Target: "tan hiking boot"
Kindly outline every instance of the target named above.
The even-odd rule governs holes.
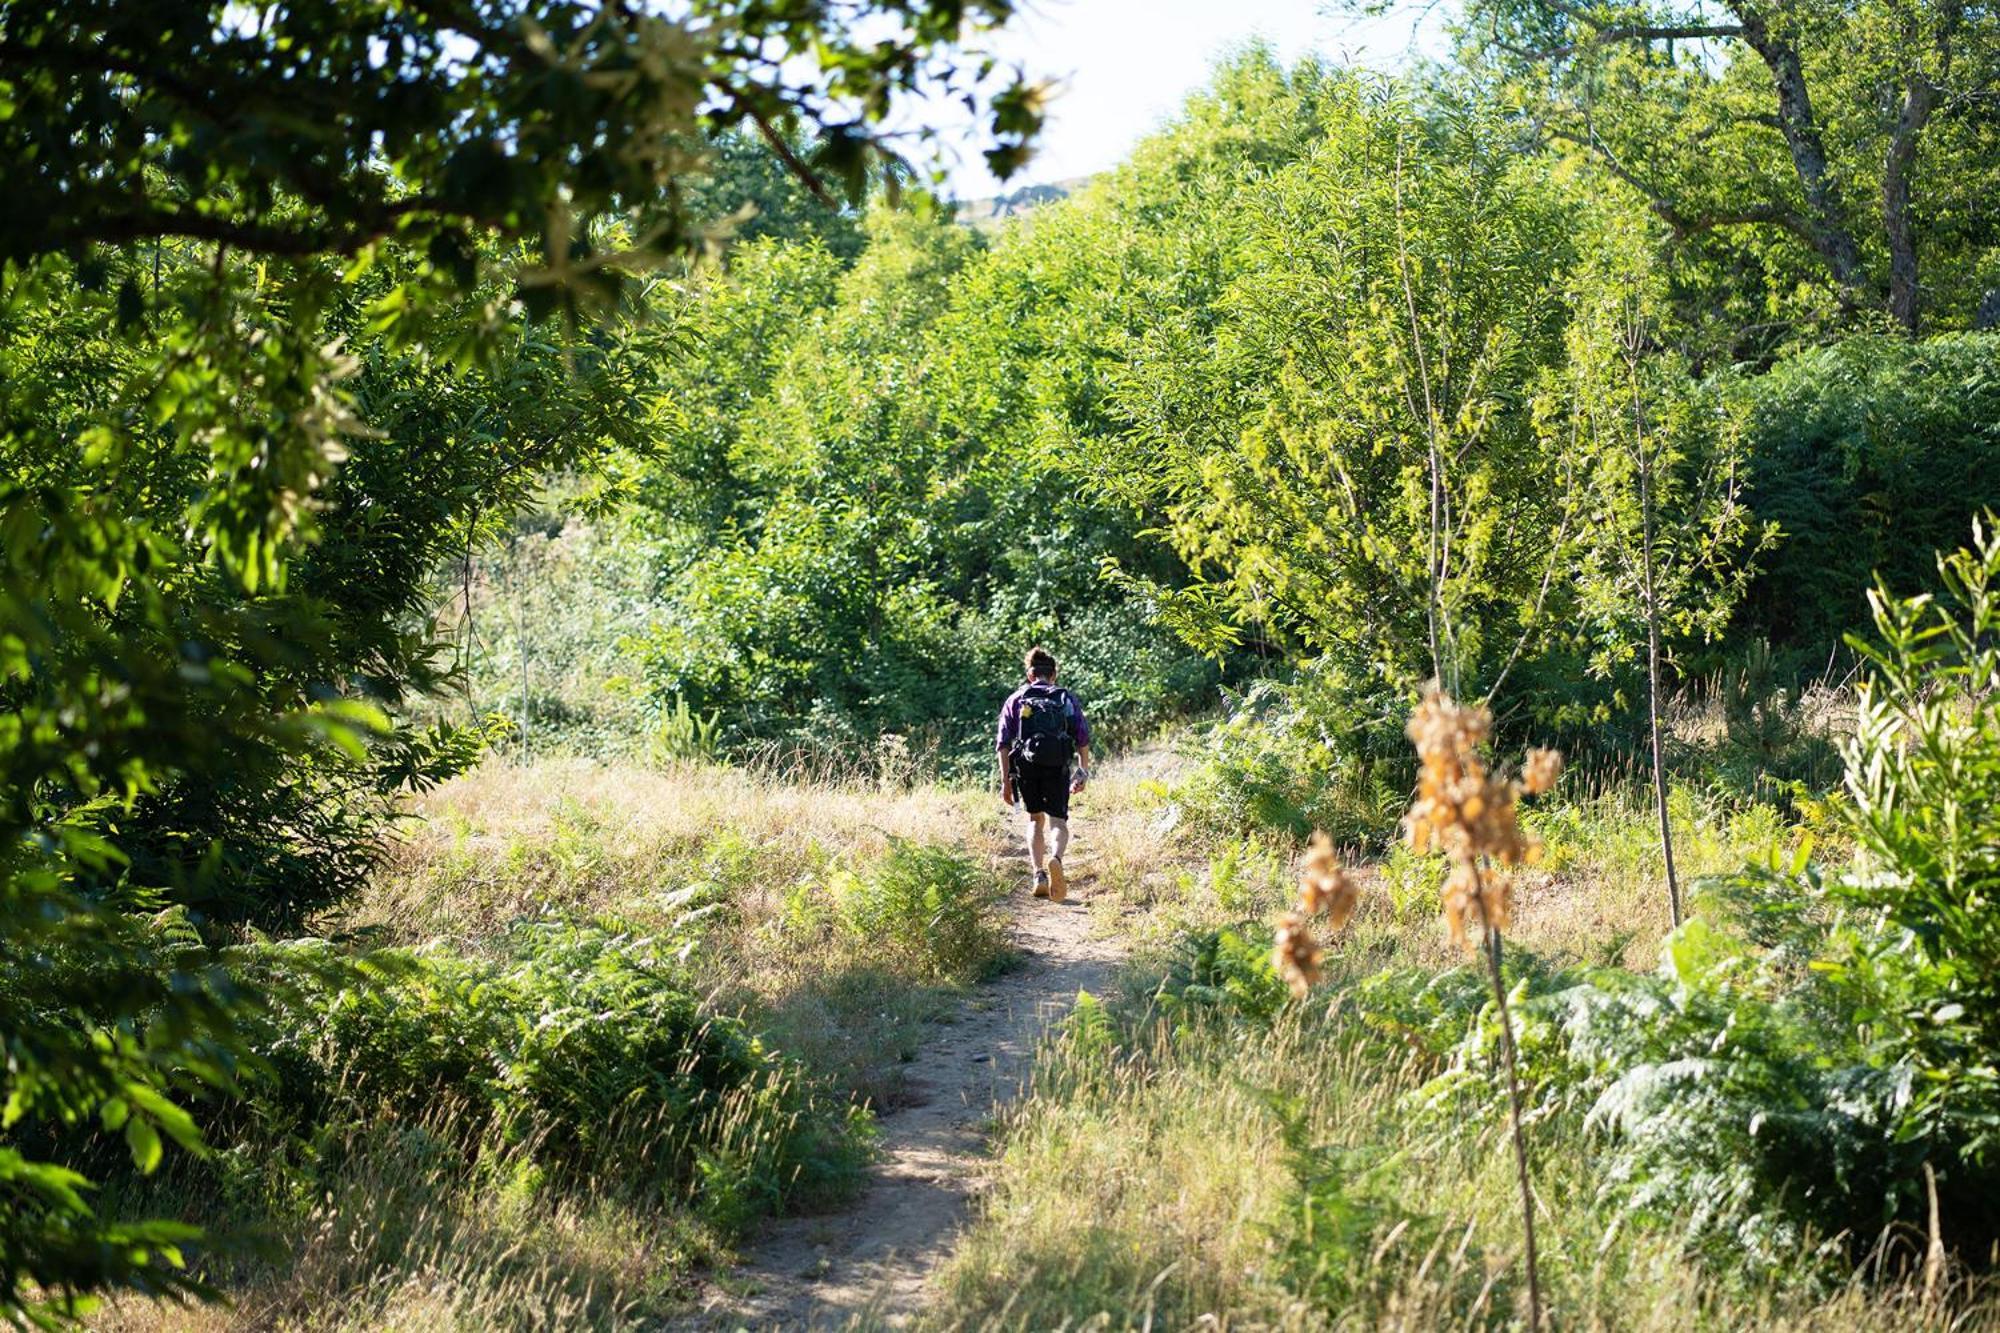
[[[1050,859],[1047,873],[1049,884],[1047,896],[1053,902],[1060,903],[1066,900],[1068,889],[1067,879],[1060,859]]]
[[[1047,899],[1050,895],[1051,876],[1047,870],[1036,869],[1034,876],[1033,896],[1038,899]]]

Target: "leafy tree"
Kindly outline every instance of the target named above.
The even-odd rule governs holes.
[[[650,524],[669,534],[657,625],[644,644],[655,694],[705,711],[720,707],[738,742],[794,737],[855,759],[887,731],[934,742],[955,759],[985,750],[993,688],[1013,673],[1024,638],[1049,639],[1104,721],[1143,720],[1184,706],[1211,677],[1099,573],[1105,556],[1152,570],[1132,516],[1097,501],[1081,483],[1082,453],[1072,446],[1072,407],[1105,372],[1092,358],[1092,285],[1060,286],[1053,270],[1087,263],[1070,244],[1011,238],[989,255],[977,234],[934,217],[876,212],[865,220],[869,245],[845,274],[819,244],[750,244],[678,314],[678,333],[705,349],[684,367],[689,389],[640,485]]]
[[[1478,695],[1498,688],[1550,612],[1548,571],[1558,558],[1574,497],[1561,446],[1537,430],[1529,398],[1540,368],[1562,359],[1562,278],[1570,263],[1568,207],[1489,124],[1476,119],[1426,120],[1407,104],[1343,79],[1319,98],[1319,140],[1293,162],[1247,184],[1231,202],[1240,220],[1224,259],[1228,277],[1213,302],[1163,311],[1121,383],[1118,404],[1133,424],[1129,447],[1115,465],[1123,478],[1166,505],[1174,546],[1213,585],[1234,617],[1258,622],[1335,667],[1356,702],[1382,687],[1401,693],[1432,677]]]
[[[1588,459],[1587,520],[1582,526],[1585,557],[1578,563],[1579,609],[1598,635],[1593,665],[1603,675],[1634,653],[1643,653],[1653,787],[1672,926],[1682,924],[1683,906],[1668,809],[1663,680],[1668,646],[1673,638],[1719,637],[1750,578],[1756,556],[1776,536],[1774,527],[1758,532],[1743,497],[1744,443],[1740,410],[1726,397],[1727,384],[1697,381],[1683,362],[1656,342],[1665,294],[1640,229],[1614,225],[1599,235],[1576,283],[1577,318],[1569,330],[1565,396],[1550,422]]]
[[[310,5],[89,0],[0,10],[0,154],[16,206],[0,224],[0,445],[11,479],[0,493],[0,1012],[7,1049],[0,1170],[0,1315],[72,1315],[105,1286],[186,1290],[178,1230],[99,1217],[70,1167],[94,1122],[123,1136],[141,1170],[157,1164],[162,1137],[197,1143],[178,1097],[235,1080],[249,999],[221,954],[181,916],[145,921],[176,898],[230,917],[307,910],[352,881],[387,794],[465,763],[476,736],[396,730],[391,710],[442,679],[422,593],[432,565],[519,503],[543,470],[586,464],[645,423],[655,385],[605,316],[661,261],[687,255],[710,232],[681,187],[703,165],[686,146],[748,126],[795,172],[859,191],[891,157],[876,129],[900,88],[979,77],[956,44],[1007,15],[1007,0],[882,0],[837,10],[700,1],[665,14],[572,0],[346,0]],[[997,165],[1017,161],[1037,119],[1032,93],[1017,83],[994,98]],[[559,332],[522,324],[521,314],[564,316]]]
[[[1809,0],[1726,0],[1718,5],[1645,0],[1470,0],[1459,21],[1466,42],[1492,61],[1544,134],[1579,151],[1633,191],[1681,243],[1701,248],[1710,271],[1733,272],[1728,334],[1769,319],[1820,321],[1851,311],[1882,316],[1907,333],[1971,324],[2000,283],[1991,101],[2000,76],[2000,15],[1956,0],[1872,0],[1856,6]],[[1686,295],[1691,313],[1711,284],[1699,278]]]
[[[1868,594],[1877,576],[1894,588],[1919,589],[1936,582],[1930,552],[1952,546],[1977,512],[2000,506],[2000,334],[1951,334],[1915,342],[1889,337],[1861,337],[1787,357],[1746,385],[1749,501],[1760,521],[1778,525],[1784,537],[1761,562],[1736,622],[1739,632],[1765,637],[1807,671],[1825,671],[1841,648],[1843,634],[1865,628]]]
[[[726,264],[735,263],[749,241],[772,239],[819,242],[843,262],[852,262],[865,244],[859,213],[839,198],[815,191],[754,133],[737,128],[714,137],[706,148],[706,172],[690,181],[687,206],[692,216],[719,219],[730,243],[715,256]],[[792,153],[801,158],[810,153],[809,144],[792,143]]]

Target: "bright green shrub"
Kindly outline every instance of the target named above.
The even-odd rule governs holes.
[[[1139,553],[1133,518],[1093,501],[1048,453],[1019,438],[1022,421],[987,420],[977,403],[1005,373],[954,340],[988,337],[999,313],[981,308],[980,256],[962,229],[883,216],[870,221],[871,246],[830,303],[772,332],[774,370],[728,409],[728,451],[690,449],[709,428],[699,416],[671,432],[656,475],[643,492],[667,510],[651,521],[689,527],[685,513],[716,509],[712,528],[663,544],[661,596],[650,626],[633,641],[651,695],[705,712],[719,708],[730,746],[797,749],[818,768],[862,772],[879,736],[900,734],[952,774],[990,764],[991,720],[1029,642],[1046,641],[1064,663],[1064,681],[1081,691],[1101,737],[1112,742],[1199,704],[1217,671],[1150,621],[1135,599],[1099,575],[1105,556],[1134,562]],[[744,295],[719,291],[712,298],[734,309]],[[965,362],[947,375],[938,361]]]
[[[1155,997],[1168,1012],[1189,1014],[1216,1013],[1246,1020],[1258,1026],[1268,1025],[1289,999],[1289,989],[1272,964],[1270,930],[1259,921],[1236,927],[1185,933],[1176,940]]]
[[[1541,1116],[1581,1116],[1596,1132],[1603,1185],[1639,1215],[1680,1230],[1689,1246],[1723,1264],[1778,1265],[1804,1245],[1864,1252],[1891,1225],[1927,1230],[1935,1206],[1940,1240],[1969,1256],[1983,1256],[2000,1232],[2000,925],[1993,901],[2000,884],[2000,540],[1978,533],[1975,547],[1939,561],[1946,599],[1874,597],[1879,643],[1855,643],[1872,668],[1861,689],[1856,733],[1846,746],[1847,798],[1840,811],[1857,855],[1837,873],[1807,867],[1804,849],[1787,861],[1704,882],[1698,917],[1667,940],[1658,972],[1644,977],[1609,969],[1528,978],[1516,1007],[1525,1070]],[[1498,1116],[1502,1093],[1492,1076],[1498,1031],[1482,1006],[1447,1071],[1424,1092],[1432,1108],[1457,1113],[1469,1099]],[[1393,986],[1364,990],[1364,1008],[1393,1017],[1410,1010],[1407,995]],[[1418,1029],[1436,1034],[1468,1010],[1418,1011]]]
[[[837,926],[852,942],[918,976],[934,981],[959,982],[975,980],[990,971],[1004,952],[1004,939],[996,911],[1000,889],[991,875],[968,856],[944,846],[892,838],[888,853],[865,871],[836,871],[829,883]]]
[[[436,1113],[561,1170],[587,1174],[602,1184],[685,1193],[715,1222],[734,1227],[791,1199],[821,1196],[851,1184],[866,1149],[860,1114],[823,1102],[796,1066],[770,1050],[737,1021],[709,1012],[684,980],[670,945],[592,927],[544,924],[517,927],[490,962],[433,951],[378,959],[373,983],[304,991],[294,1026],[272,1031],[268,1050],[281,1080],[266,1096],[266,1109],[291,1113],[302,1126],[338,1121],[341,1104],[362,1115],[381,1107],[410,1118]]]
[[[1362,705],[1309,676],[1294,683],[1260,682],[1237,701],[1229,717],[1202,732],[1197,746],[1202,764],[1170,792],[1185,825],[1205,836],[1252,835],[1272,829],[1300,839],[1319,828],[1342,844],[1378,845],[1394,834],[1409,788],[1411,772],[1404,745],[1388,753],[1375,747],[1390,732],[1400,738],[1400,704],[1385,695]]]

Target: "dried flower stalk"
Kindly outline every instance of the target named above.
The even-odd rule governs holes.
[[[1297,908],[1281,917],[1275,937],[1273,958],[1276,968],[1298,998],[1304,998],[1321,979],[1323,949],[1313,933],[1310,918],[1325,916],[1329,932],[1339,932],[1352,917],[1359,899],[1359,882],[1339,861],[1330,839],[1324,832],[1315,832],[1301,861]]]
[[[1323,950],[1313,935],[1305,915],[1298,912],[1287,912],[1281,918],[1275,935],[1274,960],[1279,973],[1288,983],[1296,997],[1303,999],[1322,978],[1321,961]]]
[[[1511,880],[1499,868],[1536,861],[1540,855],[1540,842],[1520,829],[1515,808],[1520,794],[1546,791],[1561,771],[1561,757],[1551,750],[1531,751],[1520,782],[1501,779],[1490,773],[1479,749],[1490,733],[1491,719],[1486,709],[1459,704],[1433,686],[1413,714],[1406,730],[1418,751],[1420,767],[1417,797],[1405,821],[1410,845],[1419,855],[1436,849],[1452,862],[1443,900],[1445,920],[1454,941],[1470,946],[1469,925],[1484,932],[1505,929],[1511,914]]]
[[[1491,733],[1491,717],[1486,708],[1459,704],[1433,684],[1406,727],[1420,759],[1419,790],[1406,821],[1410,845],[1418,854],[1439,849],[1452,863],[1442,899],[1445,919],[1454,941],[1470,946],[1469,925],[1479,929],[1499,1017],[1510,1101],[1512,1136],[1523,1217],[1531,1329],[1540,1330],[1542,1321],[1532,1195],[1521,1115],[1516,1046],[1501,965],[1502,934],[1512,914],[1510,867],[1539,859],[1540,844],[1518,826],[1516,807],[1520,795],[1546,793],[1560,776],[1563,760],[1554,750],[1536,749],[1526,755],[1520,781],[1501,779],[1490,772],[1479,750]]]

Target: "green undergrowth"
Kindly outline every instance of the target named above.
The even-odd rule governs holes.
[[[212,1107],[205,1136],[221,1150],[132,1189],[212,1225],[225,1243],[196,1259],[205,1279],[249,1302],[330,1306],[352,1327],[407,1317],[390,1298],[407,1283],[463,1281],[481,1311],[515,1280],[583,1320],[603,1323],[633,1303],[663,1312],[687,1296],[692,1264],[717,1258],[758,1219],[788,1210],[829,1206],[852,1193],[871,1154],[871,1118],[825,1075],[772,1045],[742,1019],[714,1011],[698,991],[673,937],[548,921],[517,926],[471,957],[441,945],[343,959],[323,940],[251,949],[247,967],[280,1001],[264,1026],[243,1099]],[[484,1280],[439,1273],[483,1253],[499,1270]],[[628,1243],[653,1257],[637,1272],[615,1254]],[[523,1311],[498,1321],[520,1327],[544,1326]]]
[[[1187,933],[1164,956],[1133,967],[1117,997],[1086,997],[1040,1052],[1033,1089],[1000,1126],[997,1183],[949,1266],[929,1328],[1190,1327],[1205,1321],[1278,1328],[1505,1327],[1519,1316],[1521,1245],[1491,992],[1471,959],[1442,969],[1396,961],[1362,931],[1329,956],[1324,988],[1298,1004],[1271,965],[1269,928],[1252,922]],[[1870,1053],[1854,1012],[1812,987],[1788,990],[1776,974],[1803,966],[1789,948],[1755,944],[1719,882],[1699,904],[1705,917],[1672,939],[1653,970],[1565,963],[1516,949],[1506,957],[1530,1098],[1528,1126],[1544,1294],[1566,1327],[2000,1328],[2000,1294],[1979,1273],[1978,1241],[1949,1262],[1924,1295],[1921,1159],[1929,1126],[1910,1100],[1908,1078]],[[1945,1218],[1967,1239],[1992,1180],[1956,1137],[1935,1155]]]
[[[1480,977],[1469,969],[1417,987],[1401,976],[1363,999],[1350,992],[1307,1007],[1285,1003],[1275,976],[1237,978],[1249,993],[1195,998],[1187,985],[1168,1004],[1085,1004],[1043,1050],[1033,1091],[1005,1120],[995,1187],[947,1269],[927,1328],[1194,1327],[1206,1321],[1269,1328],[1506,1327],[1518,1317],[1520,1244],[1503,1115],[1466,1106],[1456,1088],[1469,1074],[1451,1053],[1404,1029],[1449,1031],[1461,1043],[1485,1023]],[[1911,1250],[1892,1236],[1882,1253],[1905,1274],[1883,1278],[1830,1260],[1822,1245],[1792,1243],[1758,1267],[1691,1264],[1682,1230],[1633,1205],[1629,1188],[1606,1188],[1606,1134],[1583,1113],[1540,1106],[1530,1125],[1544,1292],[1566,1326],[1643,1329],[1996,1327],[1992,1292],[1956,1271],[1928,1305],[1908,1268]],[[1553,980],[1530,963],[1515,972],[1516,985]]]
[[[1504,946],[1544,1299],[1559,1325],[1598,1328],[2000,1328],[2000,1079],[1994,1075],[2000,936],[1991,910],[2000,783],[2000,539],[1980,543],[1940,563],[1947,598],[1878,599],[1838,790],[1753,790],[1728,780],[1675,785],[1668,807],[1692,908],[1686,923],[1665,931],[1654,828],[1642,798],[1598,786],[1542,807],[1529,819],[1545,855],[1515,878]],[[1031,1094],[1008,1112],[994,1187],[946,1274],[936,1328],[1235,1326],[1298,1328],[1503,1327],[1525,1316],[1525,1236],[1515,1197],[1500,1013],[1480,963],[1438,943],[1436,865],[1392,853],[1351,925],[1329,943],[1319,985],[1301,998],[1279,980],[1263,893],[1231,897],[1239,857],[1220,857],[1180,895],[1192,924],[1139,958],[1112,1002],[1086,997],[1042,1052]]]
[[[1000,885],[979,856],[953,845],[876,830],[875,795],[849,790],[820,804],[841,808],[840,819],[815,810],[812,788],[786,789],[721,770],[679,770],[662,778],[631,771],[633,786],[651,782],[644,795],[568,795],[529,769],[534,786],[524,804],[501,775],[489,781],[507,800],[495,810],[476,778],[462,803],[443,807],[421,845],[403,857],[353,914],[353,929],[368,939],[413,942],[443,938],[472,953],[492,953],[521,920],[594,920],[655,937],[711,1008],[737,1017],[859,1104],[891,1105],[904,1094],[900,1072],[929,1023],[947,1010],[958,992],[1009,963],[999,909]],[[681,807],[703,783],[729,783],[743,794],[734,818],[653,819],[651,801]],[[959,817],[947,798],[930,825],[946,834]]]
[[[197,1107],[213,1152],[140,1180],[107,1161],[113,1205],[202,1222],[215,1238],[189,1259],[259,1327],[623,1328],[674,1315],[694,1297],[702,1271],[727,1269],[732,1248],[768,1216],[835,1207],[850,1197],[873,1153],[874,1114],[906,1097],[900,1069],[959,991],[1008,963],[994,876],[972,851],[839,820],[807,825],[799,813],[836,801],[879,816],[887,800],[871,793],[813,795],[756,788],[736,821],[654,822],[639,798],[571,794],[540,776],[524,801],[507,773],[478,773],[442,794],[420,832],[325,938],[244,945],[239,962],[274,997],[239,1097]],[[645,794],[683,802],[700,786],[742,780],[719,772],[672,776]],[[162,1307],[128,1301],[103,1316],[106,1327],[154,1327]],[[194,1327],[224,1312],[187,1310]],[[626,785],[664,781],[635,770]]]

